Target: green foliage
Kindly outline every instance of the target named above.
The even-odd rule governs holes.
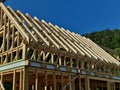
[[[109,29],[105,29],[107,30],[98,31],[87,34],[83,35],[88,38],[89,38],[93,41],[99,45],[110,48],[111,49],[115,50],[118,54],[120,57],[120,30],[118,29],[111,30]]]
[[[120,55],[120,48],[117,48],[113,49],[117,52],[118,52],[119,57]]]

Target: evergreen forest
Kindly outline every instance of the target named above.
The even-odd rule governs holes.
[[[92,32],[92,33],[85,34],[82,36],[84,36],[91,39],[91,40],[100,46],[105,50],[111,54],[111,55],[115,56],[117,54],[120,58],[120,29],[116,29],[112,30],[108,29],[104,29],[106,30]]]

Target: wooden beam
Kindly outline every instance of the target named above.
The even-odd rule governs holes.
[[[1,8],[7,15],[10,19],[11,21],[12,19],[12,21],[16,27],[20,32],[22,36],[26,38],[29,43],[29,38],[27,34],[25,33],[16,20],[12,15],[2,3],[0,3],[1,7]]]
[[[64,83],[63,80],[63,72],[61,75],[61,89],[62,89],[64,84],[62,83]]]
[[[54,54],[51,54],[51,62],[53,65],[54,61]]]
[[[51,28],[44,20],[40,21],[42,22],[42,24],[45,28],[48,33],[51,33],[51,37],[55,38],[54,39],[54,41],[56,41],[58,43],[67,51],[69,50],[61,41],[59,38],[59,34],[54,31],[56,30],[52,30],[55,28]],[[51,32],[52,31],[54,32]]]
[[[90,90],[90,82],[89,77],[86,76],[85,79],[85,90]]]
[[[64,60],[64,66],[66,66],[66,58],[65,56],[63,62]]]
[[[68,42],[68,40],[61,32],[60,28],[57,26],[55,26],[56,30],[57,28],[59,32],[58,32],[63,38],[62,39],[63,41],[72,51],[73,52],[76,54],[77,54],[77,52],[75,48],[73,47],[72,46],[70,42]]]
[[[110,83],[111,82],[107,81],[107,90],[111,90],[110,87]]]
[[[63,64],[61,63],[62,61],[61,60],[61,56],[59,54],[59,65]]]
[[[72,80],[71,82],[72,77],[70,73],[69,75],[69,82],[70,82],[69,86],[69,90],[72,90]]]
[[[79,75],[79,90],[81,90],[81,77]]]
[[[5,90],[3,83],[3,73],[1,73],[1,77],[0,84],[1,85],[0,90]]]
[[[54,85],[54,90],[56,90],[56,75],[54,71],[53,75]]]
[[[38,70],[36,70],[35,73],[36,74],[35,79],[35,90],[39,90],[38,87]]]
[[[20,72],[20,76],[19,83],[20,81],[19,85],[19,87],[20,85],[19,90],[23,90],[23,72],[21,68]]]
[[[3,11],[0,7],[0,27],[2,27],[3,23]]]
[[[10,44],[10,20],[8,18],[8,22],[7,35],[7,50],[9,50]]]
[[[76,80],[72,81],[72,90],[75,90],[76,86],[75,88],[75,81]]]
[[[16,71],[14,69],[13,74],[13,90],[16,90]]]
[[[73,62],[71,57],[70,60],[70,67],[73,67]]]
[[[27,48],[26,44],[23,44],[23,50],[22,55],[22,59],[26,60],[27,58]]]
[[[4,80],[3,82],[3,73],[1,73],[1,82],[3,85]]]
[[[45,71],[45,85],[44,90],[47,90],[47,71]]]
[[[119,90],[120,90],[120,83],[118,83],[119,85]]]
[[[5,50],[5,47],[6,43],[5,45],[6,39],[6,27],[4,25],[3,36],[3,43],[2,52],[6,51]]]
[[[28,72],[28,68],[24,68],[23,75],[23,90],[29,90],[28,87],[29,76]]]
[[[39,30],[37,30],[37,29],[33,27],[33,29],[39,37],[43,40],[47,47],[48,46],[49,46],[50,43],[45,39],[43,35],[40,34]],[[32,23],[33,23],[41,30],[43,30],[39,28],[41,28],[35,20],[33,20],[31,16],[27,13],[26,15],[27,19],[28,17],[30,21],[31,19]]]

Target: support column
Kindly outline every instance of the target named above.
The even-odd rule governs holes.
[[[81,77],[79,75],[79,90],[81,90]]]
[[[66,57],[64,57],[64,66],[66,66]]]
[[[23,86],[22,84],[23,80],[23,72],[21,68],[20,73],[20,81],[19,79],[20,84],[19,87],[20,85],[19,90],[22,90]]]
[[[47,90],[47,71],[45,71],[45,85],[44,90]]]
[[[53,76],[54,80],[53,78],[54,81],[54,90],[56,90],[56,76],[54,71]]]
[[[107,80],[107,90],[112,90],[110,88],[110,84]]]
[[[3,86],[3,73],[1,73],[1,82]],[[2,85],[0,89],[1,90],[2,90]]]
[[[38,87],[38,70],[36,70],[36,74],[35,83],[35,90],[39,90]]]
[[[120,90],[120,82],[119,84],[119,90]]]
[[[85,90],[90,90],[90,84],[89,77],[87,75],[85,78]]]
[[[35,88],[33,84],[32,86],[32,90],[35,90],[33,89]]]
[[[115,83],[114,81],[113,84],[113,90],[116,90]]]
[[[23,50],[22,59],[26,60],[27,56],[27,47],[24,43],[23,46]]]
[[[54,61],[54,54],[51,54],[51,62],[53,65]]]
[[[23,90],[28,90],[28,86],[29,88],[28,83],[29,79],[28,68],[24,68],[23,77]]]
[[[71,82],[72,84],[72,89],[70,90],[75,90],[75,80]]]
[[[71,57],[70,60],[70,67],[73,67],[73,62]]]
[[[61,74],[61,90],[63,87],[63,74]]]
[[[72,85],[71,78],[71,74],[69,74],[69,79],[70,85],[69,86],[69,90],[72,90]]]
[[[82,59],[81,64],[81,69],[84,69],[84,61]]]
[[[16,71],[14,69],[13,76],[13,90],[16,90]]]
[[[59,56],[59,65],[61,65],[61,56]]]
[[[53,86],[50,86],[50,90],[53,90],[52,87]]]

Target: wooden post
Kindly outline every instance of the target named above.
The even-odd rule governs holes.
[[[64,56],[64,66],[66,66],[66,60]]]
[[[51,62],[53,65],[54,61],[54,54],[51,54]]]
[[[3,43],[2,52],[6,51],[5,50],[6,43],[5,45],[6,39],[6,27],[4,25],[3,36]]]
[[[24,68],[23,77],[23,90],[28,90],[28,80],[29,82],[28,78],[29,80],[28,68]]]
[[[50,90],[52,90],[52,86],[50,86]]]
[[[3,85],[3,73],[1,73],[1,82]],[[2,90],[2,86],[1,85],[0,90]]]
[[[61,90],[63,87],[63,74],[61,74]]]
[[[23,86],[22,83],[23,85],[23,72],[21,68],[20,73],[20,82],[19,80],[20,84],[19,87],[20,85],[19,90],[22,90]]]
[[[78,69],[79,67],[79,60],[77,58],[77,62],[76,60],[77,64],[76,68]]]
[[[3,25],[3,12],[1,8],[0,10],[0,27],[4,26]]]
[[[75,90],[75,80],[74,80],[70,83],[72,83],[72,89],[70,90]]]
[[[13,49],[14,47],[14,43],[15,45],[14,41],[15,37],[15,27],[13,25],[12,30],[12,44],[11,48]],[[11,63],[13,60],[13,56],[14,58],[13,52],[11,52]]]
[[[16,71],[14,69],[13,76],[13,90],[16,90]]]
[[[116,90],[115,83],[114,81],[113,84],[113,90]]]
[[[1,73],[1,82],[3,85],[3,73]]]
[[[110,84],[107,80],[107,90],[110,90]]]
[[[81,77],[79,75],[79,90],[81,90]]]
[[[10,42],[10,20],[8,18],[8,22],[7,35],[7,50],[9,50]]]
[[[32,86],[32,90],[34,90],[34,83]]]
[[[36,70],[36,74],[35,83],[35,90],[38,90],[38,70]]]
[[[71,74],[69,74],[69,79],[70,85],[69,86],[69,90],[72,90],[72,85],[71,78]]]
[[[85,90],[90,90],[90,84],[89,77],[87,75],[85,78]]]
[[[54,71],[53,75],[54,81],[54,90],[56,90],[56,76]]]
[[[47,71],[45,71],[45,85],[44,90],[47,90]]]
[[[27,56],[26,58],[27,54],[27,47],[24,43],[23,46],[23,48],[22,59],[26,60]]]
[[[81,60],[81,69],[84,69],[84,62],[85,61]]]
[[[43,61],[44,63],[46,59],[45,55],[45,52],[43,50]]]
[[[61,65],[61,56],[59,56],[59,65]]]
[[[37,51],[38,50],[34,49],[34,60],[37,61],[37,57],[36,56]]]
[[[72,57],[71,59],[70,57],[70,67],[73,67]]]
[[[119,90],[120,90],[120,82],[119,84]]]

